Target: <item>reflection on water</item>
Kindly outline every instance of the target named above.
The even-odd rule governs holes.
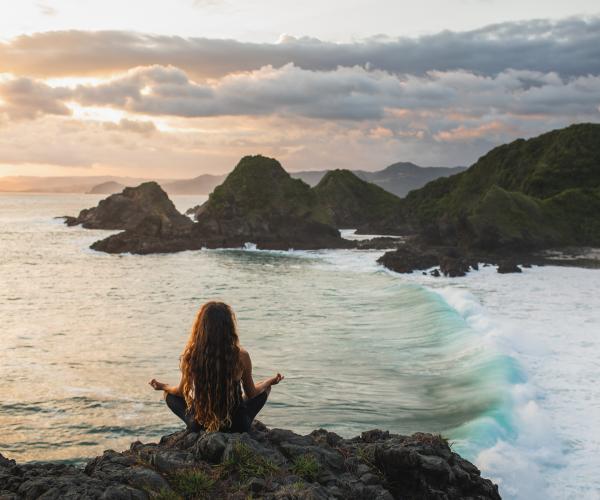
[[[209,298],[230,302],[239,317],[241,341],[251,353],[257,378],[282,370],[287,380],[275,388],[261,418],[266,424],[307,432],[320,426],[348,436],[376,426],[399,432],[428,431],[448,432],[504,403],[498,385],[508,377],[505,360],[486,349],[457,313],[432,292],[389,275],[374,264],[380,252],[350,251],[312,252],[199,251],[168,255],[140,256],[112,256],[90,251],[87,246],[109,232],[67,228],[52,216],[76,213],[82,208],[96,204],[98,197],[86,195],[0,195],[0,316],[1,320],[0,375],[4,385],[0,402],[0,452],[17,460],[76,459],[94,455],[108,448],[123,449],[134,439],[152,440],[181,426],[162,404],[161,396],[146,384],[153,377],[175,384],[178,379],[178,359],[197,307]],[[199,202],[198,197],[176,197],[178,208],[185,209]]]

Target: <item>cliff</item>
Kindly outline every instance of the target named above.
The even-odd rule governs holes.
[[[158,444],[133,443],[127,452],[108,451],[92,460],[83,468],[57,463],[33,463],[20,465],[0,455],[0,499],[35,498],[55,499],[74,498],[105,499],[240,499],[254,498],[277,499],[445,499],[500,499],[497,486],[482,477],[476,467],[453,452],[444,439],[430,434],[396,435],[377,430],[369,431],[354,439],[344,439],[332,432],[317,430],[306,436],[300,436],[288,430],[267,428],[256,421],[251,434],[191,433],[183,431],[163,437]]]

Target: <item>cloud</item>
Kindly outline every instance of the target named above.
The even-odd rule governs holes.
[[[131,175],[173,177],[228,171],[240,156],[259,152],[279,157],[288,168],[377,168],[402,159],[424,164],[468,164],[496,145],[520,137],[527,137],[578,121],[600,122],[600,19],[505,23],[467,32],[443,32],[418,38],[379,37],[354,43],[338,44],[284,35],[276,44],[159,36],[122,32],[52,32],[22,36],[0,44],[0,167],[40,165],[115,173],[122,167]]]
[[[47,2],[40,0],[36,2],[36,6],[41,13],[46,16],[54,16],[58,14],[58,10],[52,6]]]
[[[600,76],[562,78],[559,74],[520,70],[507,70],[493,77],[465,71],[431,71],[424,75],[396,75],[377,70],[369,71],[363,67],[339,68],[332,71],[311,71],[289,64],[279,68],[268,66],[255,71],[230,75],[203,83],[194,82],[180,68],[157,66],[135,68],[121,75],[96,84],[87,84],[74,87],[53,87],[41,81],[22,77],[8,80],[0,84],[0,97],[4,103],[0,108],[13,119],[32,119],[45,114],[68,115],[70,102],[85,107],[106,107],[134,115],[191,118],[230,116],[263,116],[276,115],[294,119],[300,117],[324,120],[348,120],[352,121],[381,120],[389,116],[415,119],[416,114],[428,129],[435,128],[448,117],[464,124],[465,120],[491,117],[492,121],[500,116],[527,119],[532,116],[559,116],[597,120],[600,116]]]
[[[156,125],[152,121],[140,120],[131,120],[124,118],[117,123],[111,122],[105,122],[103,125],[106,130],[119,131],[119,132],[124,131],[131,132],[143,135],[149,135],[157,131]]]
[[[416,38],[377,37],[353,43],[333,43],[311,38],[282,37],[278,43],[252,43],[229,40],[152,35],[118,31],[87,32],[81,31],[47,32],[21,36],[0,44],[1,71],[43,77],[106,75],[125,71],[135,66],[172,65],[181,68],[194,79],[217,78],[235,72],[256,70],[265,66],[282,67],[290,63],[305,70],[330,71],[340,66],[348,67],[359,66],[391,73],[422,75],[432,70],[446,71],[461,70],[493,76],[509,68],[559,74],[563,77],[581,76],[600,73],[600,18],[570,18],[558,21],[540,20],[501,23],[470,31],[460,32],[445,31]]]
[[[70,111],[63,101],[70,94],[64,89],[56,89],[45,84],[25,77],[21,77],[2,82],[0,82],[0,113],[4,113],[12,119],[32,119],[43,114],[62,115],[69,115]]]
[[[204,83],[195,82],[180,68],[157,66],[135,68],[122,75],[98,84],[80,85],[74,88],[52,87],[39,81],[23,78],[8,81],[0,86],[0,95],[6,103],[7,109],[16,117],[32,118],[41,114],[67,114],[66,102],[73,101],[82,106],[105,106],[135,114],[155,116],[171,116],[189,118],[224,116],[259,116],[274,115],[331,120],[375,120],[408,112],[427,112],[436,117],[445,114],[478,118],[491,114],[516,116],[545,115],[597,117],[600,103],[600,76],[573,77],[566,80],[557,74],[531,71],[507,70],[493,77],[465,71],[432,71],[422,76],[396,75],[381,71],[369,71],[362,67],[338,68],[332,71],[311,71],[289,64],[279,68],[268,66],[252,72],[229,75]]]

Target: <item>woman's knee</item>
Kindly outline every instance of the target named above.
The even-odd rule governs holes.
[[[183,418],[186,412],[186,404],[184,399],[178,396],[173,395],[169,393],[165,396],[165,402],[170,409],[177,415]]]

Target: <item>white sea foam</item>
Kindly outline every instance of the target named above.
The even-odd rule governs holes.
[[[600,480],[596,472],[600,466],[600,392],[597,385],[600,374],[600,366],[597,355],[600,349],[600,271],[552,267],[525,269],[521,275],[498,275],[492,266],[458,279],[435,279],[416,273],[407,278],[430,286],[464,317],[466,322],[482,337],[489,346],[513,358],[523,367],[526,378],[510,386],[509,416],[511,431],[477,453],[476,462],[485,475],[498,481],[504,498],[527,499],[600,498]]]

